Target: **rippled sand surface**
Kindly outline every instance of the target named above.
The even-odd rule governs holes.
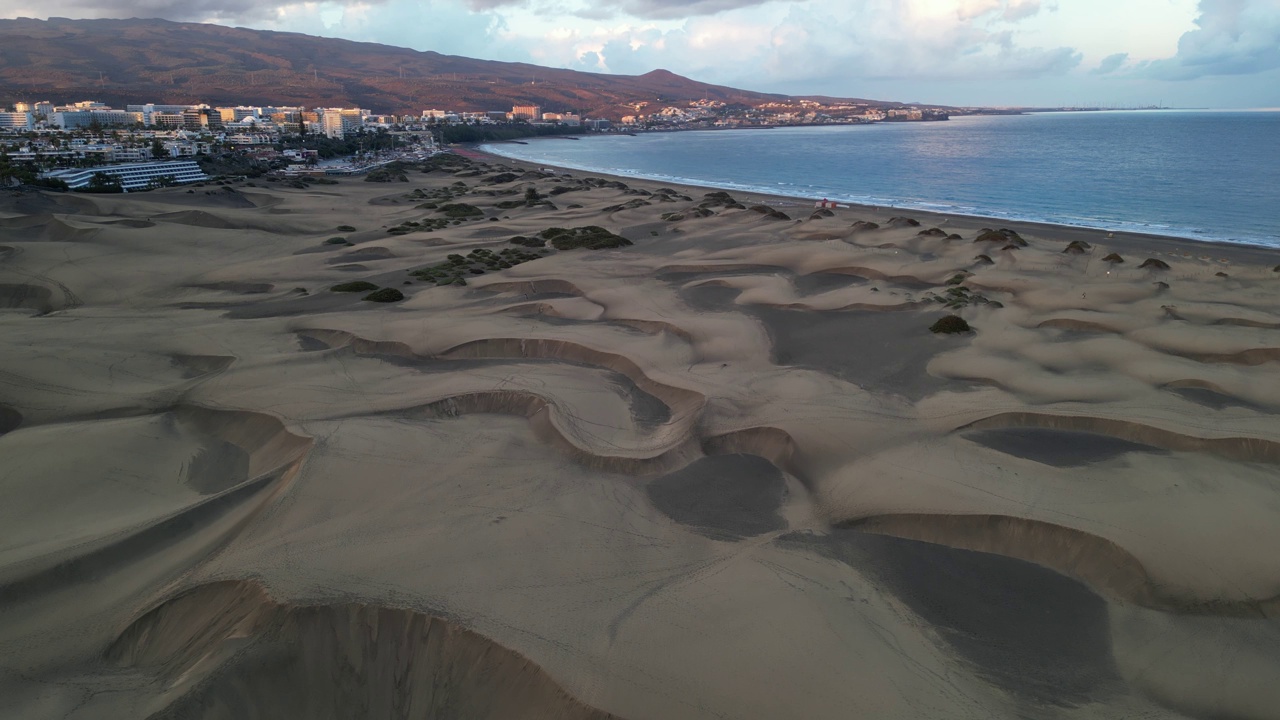
[[[630,718],[1280,718],[1280,275],[1275,254],[1029,225],[984,228],[984,221],[845,208],[822,214],[797,201],[543,172],[492,159],[409,176],[411,182],[295,186],[260,181],[127,195],[3,194],[0,207],[0,718]],[[532,251],[540,259],[465,275],[466,286],[426,282],[411,272],[478,249]],[[633,242],[611,250],[525,248],[509,239],[594,224]],[[403,291],[405,300],[381,305],[329,287],[358,280]],[[444,201],[474,204],[483,217],[437,224]],[[928,330],[948,312],[965,317],[974,331],[948,337]],[[523,203],[531,187],[548,203]]]

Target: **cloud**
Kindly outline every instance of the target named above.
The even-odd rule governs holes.
[[[956,11],[958,16],[962,21],[975,19],[987,16],[992,16],[1008,22],[1015,22],[1038,14],[1042,8],[1041,0],[964,0],[958,4]]]
[[[588,2],[584,2],[572,8],[556,8],[580,18],[598,20],[626,17],[649,20],[671,20],[710,15],[762,5],[776,0],[614,0],[610,2]],[[532,0],[467,0],[468,5],[475,9],[491,9],[529,5]],[[800,0],[780,0],[784,2],[795,2]]]
[[[1197,28],[1180,36],[1177,53],[1173,57],[1148,63],[1141,69],[1144,75],[1167,80],[1185,80],[1208,76],[1247,75],[1280,68],[1280,5],[1274,0],[1200,0],[1198,7],[1199,15],[1194,21]]]
[[[794,92],[814,92],[805,88],[823,87],[825,91],[853,92],[859,82],[871,80],[945,80],[1033,78],[1062,74],[1079,65],[1081,54],[1071,47],[1042,48],[1021,44],[1016,28],[1003,18],[1010,12],[1023,13],[1028,5],[1042,6],[1026,0],[865,0],[855,7],[839,0],[812,0],[802,3],[728,12],[712,17],[691,18],[677,26],[662,30],[662,24],[621,24],[588,32],[567,32],[545,37],[536,51],[535,61],[577,68],[604,67],[611,72],[637,74],[662,66],[705,81],[755,88],[789,88]]]
[[[471,9],[477,11],[493,10],[504,7],[514,7],[521,6],[526,4],[525,0],[467,0],[467,6]]]
[[[1129,54],[1123,52],[1110,55],[1104,58],[1095,69],[1091,71],[1092,74],[1103,75],[1113,73],[1121,67],[1128,60]]]
[[[625,0],[618,5],[619,13],[646,19],[676,19],[702,15],[709,15],[752,7],[764,4],[770,0]]]
[[[417,0],[386,0],[380,4],[350,3],[343,8],[340,15],[331,21],[323,34],[339,34],[345,38],[478,58],[502,60],[528,60],[525,47],[505,43],[503,37],[510,29],[505,18],[500,12],[473,12],[460,2],[442,2],[424,3]]]
[[[716,14],[745,9],[766,4],[774,0],[616,0],[611,3],[594,2],[578,11],[578,15],[585,18],[598,19],[625,16],[647,20],[669,20]],[[957,17],[963,21],[986,17],[1007,22],[1015,22],[1038,14],[1044,7],[1041,0],[940,0],[937,4],[953,8]],[[506,4],[520,2],[524,0],[469,0],[474,3]],[[857,13],[857,8],[846,5],[847,9]],[[799,4],[799,0],[790,0],[790,4]],[[913,4],[905,1],[904,6]]]

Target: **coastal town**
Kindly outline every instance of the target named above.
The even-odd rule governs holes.
[[[769,102],[751,108],[706,99],[669,104],[641,101],[629,106],[631,112],[616,118],[592,118],[569,110],[555,111],[533,104],[515,105],[509,110],[470,111],[430,108],[415,114],[386,115],[365,108],[189,104],[126,104],[123,108],[92,100],[69,103],[19,102],[0,110],[0,187],[27,183],[58,189],[115,192],[197,182],[247,166],[284,175],[362,174],[395,162],[423,158],[451,143],[593,133],[625,133],[948,120],[950,110],[936,107],[880,107],[869,103]]]

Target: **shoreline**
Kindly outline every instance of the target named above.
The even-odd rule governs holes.
[[[1156,233],[1146,233],[1128,230],[1112,230],[1039,221],[1006,219],[992,216],[949,213],[884,205],[878,206],[840,201],[846,211],[865,213],[867,219],[879,222],[892,216],[910,216],[920,220],[922,227],[931,226],[952,230],[968,230],[1008,228],[1020,233],[1071,241],[1080,240],[1131,252],[1146,252],[1154,254],[1172,254],[1173,247],[1195,248],[1197,253],[1216,253],[1224,256],[1226,261],[1263,264],[1280,262],[1280,247],[1242,242],[1200,239]],[[457,146],[449,151],[460,149],[493,162],[508,163],[532,170],[549,168],[569,173],[588,173],[636,185],[677,188],[703,193],[722,190],[743,195],[745,199],[786,207],[802,206],[812,211],[812,204],[820,199],[780,193],[756,192],[736,188],[658,180],[647,177],[604,172],[548,163],[541,163],[504,156],[483,149],[489,142]]]

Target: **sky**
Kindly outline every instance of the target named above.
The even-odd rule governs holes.
[[[1280,0],[321,0],[0,0],[0,17],[155,17],[345,38],[464,56],[619,74],[639,74],[661,68],[702,81],[788,95],[826,95],[954,105],[1018,106],[1145,105],[1227,108],[1280,107]]]

